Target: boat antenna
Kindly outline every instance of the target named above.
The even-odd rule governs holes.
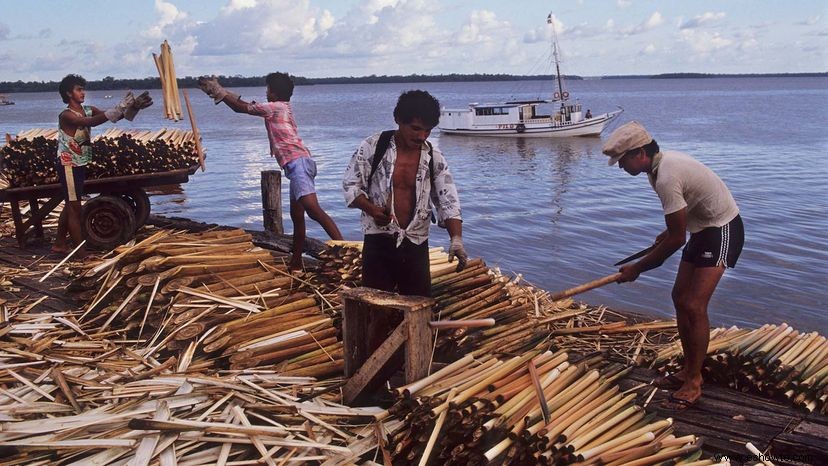
[[[550,12],[547,18],[547,23],[551,25],[552,31],[552,49],[556,70],[556,75],[557,79],[559,100],[564,101],[564,91],[562,83],[562,79],[560,69],[560,60],[559,51],[556,28],[555,27],[553,14]]]

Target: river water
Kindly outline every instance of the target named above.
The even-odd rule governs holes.
[[[799,329],[828,332],[828,255],[825,251],[828,240],[828,131],[828,78],[719,78],[669,80],[630,79],[570,81],[567,89],[595,114],[623,106],[620,123],[636,118],[649,129],[663,149],[686,151],[712,168],[729,186],[740,208],[746,227],[746,245],[736,268],[727,271],[709,307],[713,325],[756,325],[786,321]],[[488,264],[553,292],[616,272],[613,262],[649,245],[664,226],[660,205],[645,176],[632,177],[615,167],[608,167],[598,138],[550,139],[482,138],[441,135],[436,130],[430,139],[444,151],[459,187],[464,217],[464,239],[469,255],[483,257]],[[318,162],[317,188],[321,202],[348,239],[360,239],[358,211],[346,208],[341,193],[341,176],[355,148],[365,136],[393,127],[392,110],[399,92],[417,87],[429,91],[448,107],[463,107],[468,103],[537,98],[551,86],[538,82],[500,82],[297,86],[293,102],[300,133]],[[191,90],[195,113],[208,155],[206,172],[194,175],[189,183],[153,195],[153,212],[254,229],[261,229],[260,170],[276,168],[275,160],[269,157],[264,127],[259,118],[235,114],[224,105],[216,106],[198,90]],[[644,274],[634,284],[612,284],[579,296],[588,303],[667,317],[673,316],[670,291],[680,257],[678,253],[659,268]],[[53,127],[62,104],[56,93],[11,94],[17,105],[0,108],[0,132],[14,133],[32,127]],[[160,91],[153,91],[157,105],[141,113],[134,123],[118,122],[118,126],[151,129],[163,127],[190,128],[187,121],[175,123],[161,119]],[[87,102],[102,108],[115,103],[103,96],[120,92],[89,92]],[[264,100],[264,88],[235,89],[246,99]],[[432,245],[448,245],[446,232],[433,226]],[[309,220],[309,235],[324,239],[324,230]],[[286,231],[292,229],[286,214]]]

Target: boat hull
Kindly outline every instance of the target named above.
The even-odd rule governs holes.
[[[598,137],[602,132],[623,110],[619,110],[575,123],[562,125],[554,125],[550,123],[527,123],[521,128],[516,124],[478,125],[472,128],[448,128],[440,127],[441,134],[476,136],[533,138],[566,137]]]

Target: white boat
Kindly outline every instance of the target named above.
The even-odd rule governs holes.
[[[14,102],[8,99],[6,95],[0,95],[0,105],[4,106],[7,105],[14,105]]]
[[[548,21],[552,28],[552,49],[556,70],[557,89],[550,100],[515,101],[499,103],[471,103],[466,109],[456,109],[442,108],[438,127],[442,134],[452,134],[482,136],[550,137],[599,136],[612,120],[623,112],[623,108],[602,114],[592,115],[589,110],[584,114],[582,104],[576,100],[570,100],[570,93],[565,90],[560,71],[560,62],[556,31],[550,13]]]

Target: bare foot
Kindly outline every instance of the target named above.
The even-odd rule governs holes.
[[[50,250],[52,253],[61,254],[65,254],[69,252],[69,251],[68,247],[56,244],[53,244]]]
[[[678,411],[687,409],[695,404],[700,398],[702,394],[701,385],[702,384],[689,381],[683,384],[679,389],[669,395],[668,399],[662,403],[661,407],[665,409]]]
[[[303,263],[301,256],[295,257],[296,256],[292,257],[290,263],[289,261],[288,267],[290,271],[301,272],[304,270]]]

